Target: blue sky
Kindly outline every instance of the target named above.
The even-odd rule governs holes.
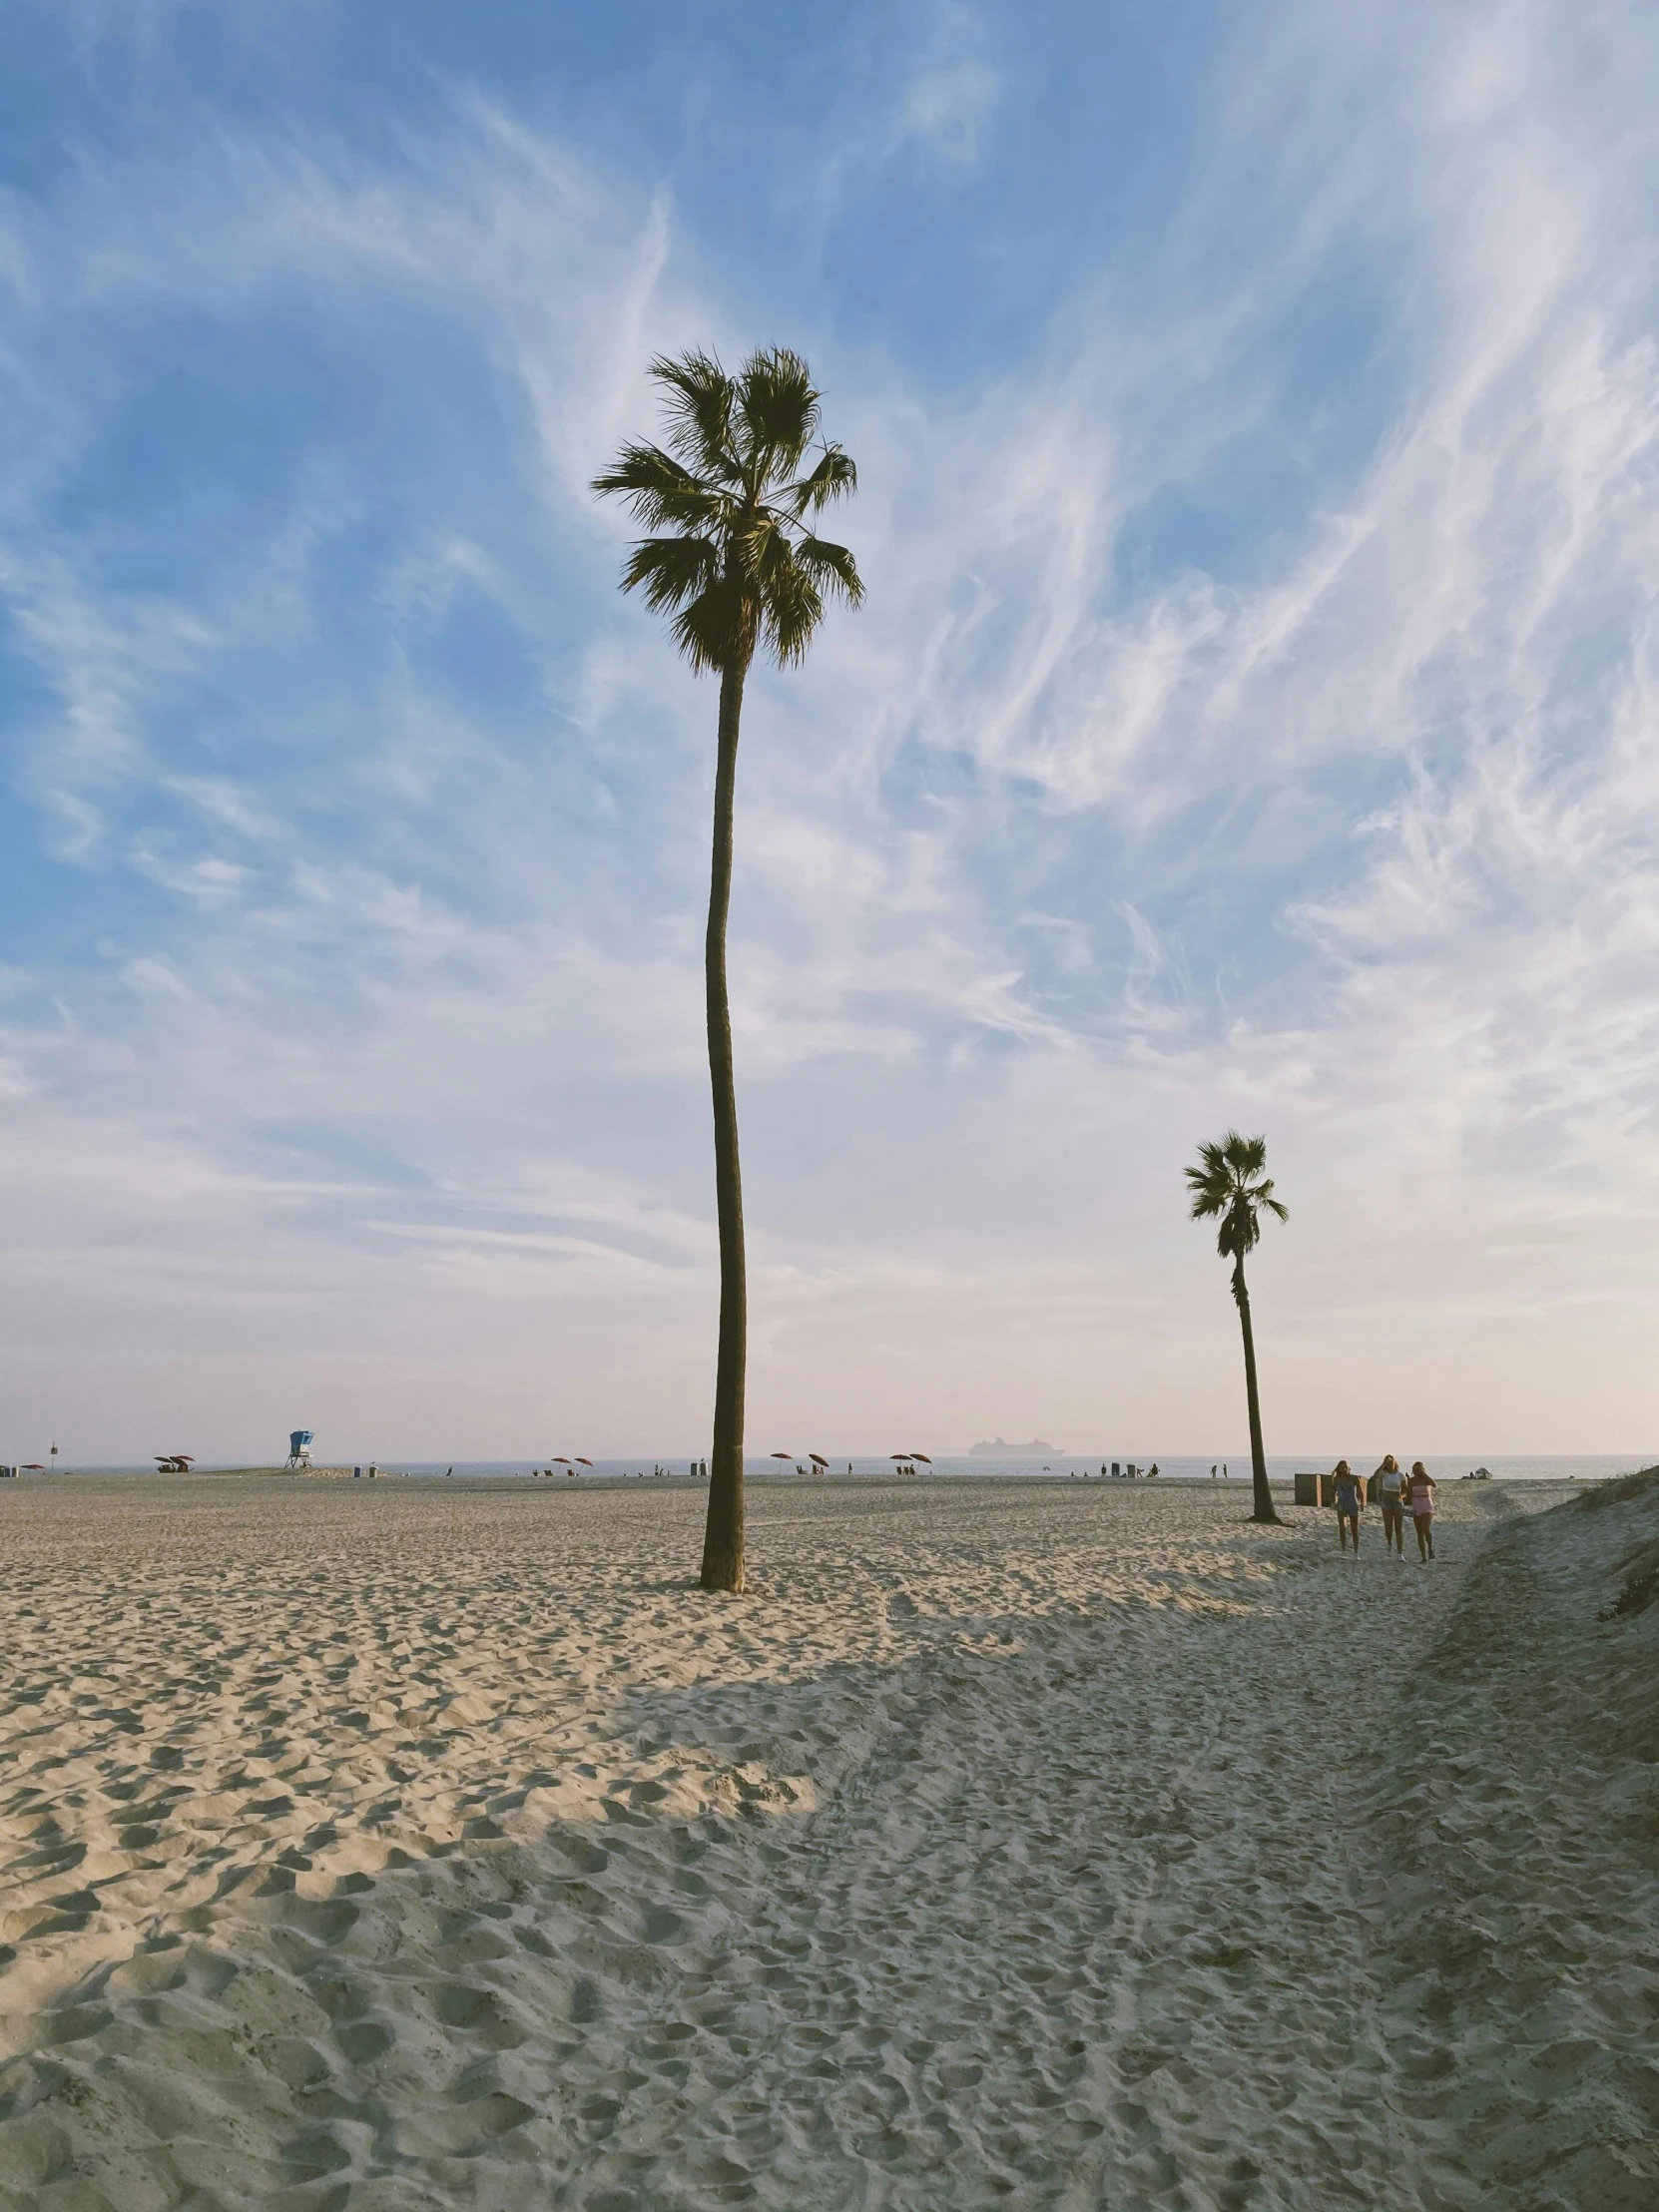
[[[7,857],[0,988],[8,1455],[260,1454],[297,1421],[339,1456],[693,1450],[707,1424],[715,1278],[700,980],[715,700],[615,584],[627,527],[584,489],[621,437],[650,430],[653,351],[797,344],[862,477],[843,524],[870,589],[796,675],[756,679],[745,726],[732,957],[752,1260],[751,1449],[872,1449],[1036,1432],[1087,1450],[1238,1450],[1243,1420],[1226,1275],[1182,1207],[1180,1165],[1232,1122],[1263,1130],[1292,1215],[1257,1267],[1270,1449],[1653,1450],[1658,1003],[1654,244],[1659,23],[1640,5],[878,7],[711,7],[20,1],[0,26],[0,672]]]

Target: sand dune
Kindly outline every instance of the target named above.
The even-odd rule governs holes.
[[[1212,1490],[963,1484],[756,1490],[753,1596],[713,1601],[687,1586],[702,1496],[511,1485],[54,1482],[0,1500],[12,1592],[0,1810],[0,2209],[33,2212],[378,2212],[387,2207],[1644,2207],[1658,2203],[1659,1605],[1601,1620],[1659,1530],[1659,1488],[1542,1513],[1547,1493],[1450,1488],[1435,1567],[1339,1559],[1326,1515],[1258,1531]]]

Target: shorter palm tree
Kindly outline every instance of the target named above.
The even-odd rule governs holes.
[[[1243,1337],[1253,1473],[1254,1521],[1278,1523],[1268,1481],[1263,1443],[1251,1310],[1243,1260],[1260,1241],[1262,1212],[1270,1212],[1282,1222],[1288,1220],[1288,1209],[1274,1197],[1274,1183],[1265,1177],[1266,1157],[1265,1136],[1246,1139],[1232,1130],[1220,1142],[1201,1145],[1198,1164],[1184,1170],[1191,1191],[1191,1219],[1219,1219],[1218,1252],[1233,1263],[1232,1292],[1239,1312]]]

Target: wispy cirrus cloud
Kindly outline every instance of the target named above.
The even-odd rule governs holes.
[[[879,188],[885,172],[911,164],[942,178],[962,175],[979,163],[1003,93],[1002,73],[995,60],[996,36],[988,13],[965,0],[931,0],[928,6],[886,18],[837,106],[829,150],[814,169],[811,198],[820,222],[854,198]]]
[[[950,166],[971,163],[980,157],[984,133],[997,105],[1001,78],[990,57],[994,40],[983,12],[958,0],[935,0],[926,34],[884,122],[881,145],[887,159],[912,147]]]

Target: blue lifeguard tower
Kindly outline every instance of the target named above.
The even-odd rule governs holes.
[[[312,1441],[313,1431],[297,1429],[289,1433],[289,1452],[286,1464],[289,1468],[310,1465],[309,1447]]]

